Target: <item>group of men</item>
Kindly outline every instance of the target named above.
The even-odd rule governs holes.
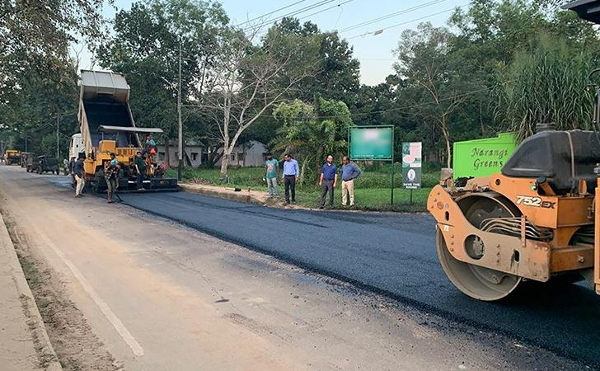
[[[334,160],[333,155],[328,155],[326,159],[326,163],[322,166],[319,181],[321,188],[321,194],[319,206],[322,210],[325,206],[327,194],[329,194],[329,207],[333,206],[334,200],[334,190],[337,186],[338,180],[338,171],[337,167],[333,162]],[[361,172],[360,168],[345,155],[342,160],[342,169],[341,173],[342,183],[342,205],[354,206],[354,180],[360,176]],[[283,165],[283,177],[285,201],[287,204],[294,203],[296,198],[295,189],[295,184],[300,174],[298,163],[290,154],[285,154]],[[277,160],[273,158],[272,154],[268,152],[265,167],[265,177],[270,198],[280,197],[277,181],[277,175],[279,164]]]
[[[130,162],[129,170],[124,168],[124,164],[118,161],[114,153],[110,153],[110,161],[108,161],[104,170],[104,175],[107,187],[107,203],[114,203],[114,196],[118,189],[118,184],[119,172],[122,170],[128,171],[128,175],[136,177],[137,189],[139,191],[143,191],[143,181],[146,174],[147,165],[142,152],[138,151],[134,160]],[[75,192],[75,197],[81,197],[83,189],[85,185],[84,170],[84,156],[80,155],[78,159],[72,164],[72,173],[76,183]]]

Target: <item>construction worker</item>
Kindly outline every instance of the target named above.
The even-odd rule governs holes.
[[[145,151],[153,160],[153,156],[157,153],[157,144],[155,140],[153,138],[151,134],[147,134],[145,143],[146,145]]]
[[[269,198],[279,197],[279,189],[277,183],[277,172],[279,164],[277,160],[273,158],[272,153],[267,153],[267,159],[265,163],[265,181],[266,179],[269,194]]]
[[[85,183],[84,178],[84,161],[83,156],[80,155],[76,162],[75,162],[73,166],[73,170],[74,178],[76,182],[75,193],[75,197],[82,197],[82,191],[84,187]]]
[[[143,185],[143,180],[145,176],[146,172],[146,163],[142,156],[142,153],[138,151],[136,154],[135,162],[134,162],[136,170],[136,174],[137,190],[139,191],[144,190]]]
[[[110,165],[113,166],[117,165],[118,163],[118,159],[117,161],[115,153],[110,153]]]
[[[105,173],[105,178],[107,186],[107,202],[112,203],[114,202],[113,198],[113,194],[118,190],[118,174],[120,170],[120,166],[118,162],[114,165],[112,165],[112,159],[110,165],[106,168]]]

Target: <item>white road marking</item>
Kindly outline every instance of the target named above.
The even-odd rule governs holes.
[[[107,319],[114,327],[119,334],[132,350],[135,356],[144,356],[144,350],[120,320],[114,313],[107,304],[103,301],[95,290],[75,265],[66,257],[62,251],[58,249],[44,233],[37,231],[40,236],[48,245],[62,260],[72,272],[84,289],[98,306]]]

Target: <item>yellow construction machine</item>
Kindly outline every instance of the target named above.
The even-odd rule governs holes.
[[[473,178],[459,185],[450,177],[442,177],[441,184],[432,189],[426,206],[437,222],[436,241],[439,260],[443,269],[452,283],[466,295],[484,301],[500,300],[510,294],[525,280],[547,282],[552,279],[580,275],[591,283],[596,293],[600,294],[600,149],[600,132],[575,130],[569,131],[556,131],[548,124],[534,135],[524,140],[498,173],[486,178]],[[600,24],[600,1],[581,0],[565,5],[566,9],[574,10],[583,18]],[[600,125],[600,89],[597,88],[593,127]]]
[[[8,150],[7,149],[4,153],[3,160],[5,165],[19,164],[20,162],[20,151],[12,149]]]
[[[74,135],[71,141],[69,153],[71,157],[84,157],[84,175],[86,182],[95,192],[103,192],[107,187],[104,175],[114,153],[116,161],[121,165],[117,180],[119,192],[150,191],[178,191],[177,179],[164,177],[164,169],[157,165],[156,152],[141,142],[138,135],[146,135],[154,133],[162,133],[162,129],[154,128],[142,128],[136,127],[129,106],[129,97],[130,89],[123,75],[116,73],[104,71],[94,71],[82,70],[81,75],[80,100],[78,117],[81,133]],[[144,153],[146,166],[146,172],[143,176],[142,189],[137,187],[133,163],[138,152]]]

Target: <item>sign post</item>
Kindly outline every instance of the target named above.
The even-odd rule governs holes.
[[[403,185],[405,188],[410,190],[410,204],[412,204],[412,190],[415,189],[421,188],[422,166],[422,142],[402,142],[402,167]]]
[[[393,205],[394,177],[394,126],[355,126],[349,128],[349,156],[351,160],[392,161],[391,196],[391,202]]]

